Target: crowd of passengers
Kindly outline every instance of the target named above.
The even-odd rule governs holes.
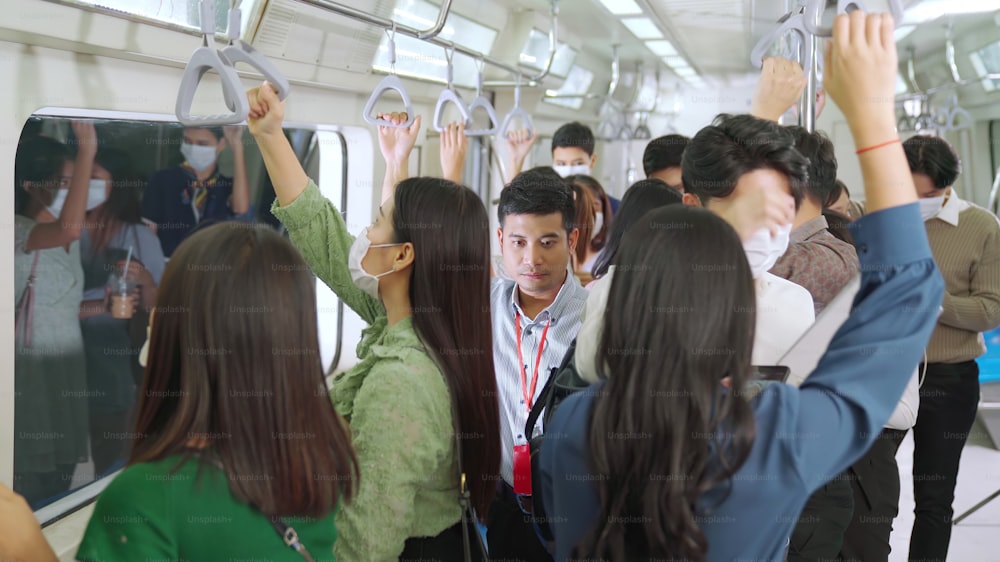
[[[497,233],[489,232],[486,206],[460,182],[466,140],[460,124],[441,133],[443,178],[410,177],[406,166],[421,125],[377,130],[386,170],[376,219],[355,238],[340,213],[305,173],[282,130],[284,106],[268,83],[249,91],[249,129],[261,150],[276,196],[271,210],[288,231],[287,239],[269,226],[204,222],[203,217],[237,218],[249,208],[245,171],[226,179],[213,170],[224,138],[200,129],[185,130],[184,166],[153,177],[142,205],[130,189],[117,190],[120,154],[101,154],[92,125],[74,121],[77,152],[42,136],[22,140],[17,153],[17,293],[33,291],[17,336],[16,388],[87,389],[89,336],[135,343],[141,368],[126,371],[139,389],[88,412],[79,402],[16,402],[16,431],[63,431],[62,440],[15,445],[15,469],[32,477],[14,483],[20,495],[53,493],[86,452],[86,433],[132,423],[128,451],[108,451],[100,472],[127,452],[127,464],[100,495],[76,556],[77,560],[486,560],[628,560],[886,560],[901,491],[895,450],[913,429],[915,516],[909,560],[944,560],[948,551],[954,491],[961,452],[976,412],[982,333],[1000,325],[1000,220],[955,193],[960,164],[953,148],[937,136],[897,137],[893,100],[897,57],[890,18],[858,12],[838,17],[826,54],[825,91],[848,119],[864,179],[864,201],[852,201],[838,177],[833,145],[825,135],[777,123],[805,88],[802,68],[788,60],[767,58],[749,115],[721,115],[691,138],[671,134],[649,142],[642,161],[647,176],[615,201],[590,174],[597,160],[592,132],[578,122],[561,127],[552,138],[552,166],[521,171],[535,137],[524,130],[508,136],[507,183],[500,196]],[[860,277],[852,309],[813,372],[799,386],[757,383],[753,366],[776,365],[837,294]],[[368,324],[357,347],[358,363],[326,386],[318,351],[314,274]],[[22,496],[0,486],[0,559],[55,560]],[[530,410],[567,352],[587,387],[565,399],[547,423],[525,430]],[[139,286],[124,305],[87,272],[126,276],[127,261]],[[114,310],[148,311],[144,335]],[[181,215],[195,222],[168,234],[161,226]],[[36,351],[55,344],[73,352],[57,356]],[[529,439],[546,436],[532,463]],[[492,257],[490,236],[496,236],[502,255]],[[384,115],[398,125],[406,114]]]

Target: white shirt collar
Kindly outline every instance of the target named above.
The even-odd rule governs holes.
[[[957,194],[954,187],[950,187],[950,194],[944,204],[940,212],[931,219],[937,218],[957,227],[959,222],[959,216],[961,212],[970,207],[969,203],[961,199]]]

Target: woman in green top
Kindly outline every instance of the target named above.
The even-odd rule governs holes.
[[[305,557],[285,544],[278,529],[292,528],[313,560],[332,560],[337,533],[333,524],[336,507],[356,492],[357,467],[346,425],[325,397],[325,382],[319,353],[314,282],[303,259],[287,240],[268,227],[226,223],[206,228],[183,241],[166,267],[151,321],[150,336],[139,360],[147,366],[133,434],[121,437],[133,441],[128,465],[100,495],[76,558],[87,561],[267,559],[294,562]]]
[[[338,558],[349,561],[379,562],[403,559],[463,560],[463,546],[455,426],[460,427],[461,459],[474,507],[485,516],[494,495],[500,464],[499,412],[493,366],[489,295],[489,222],[483,202],[470,190],[448,180],[415,177],[390,186],[374,224],[354,240],[338,210],[324,198],[302,168],[281,129],[284,107],[268,84],[250,91],[249,129],[256,139],[278,197],[272,209],[316,274],[368,323],[356,352],[361,362],[335,379],[330,395],[338,412],[350,421],[362,479],[355,501],[337,515],[336,524],[341,537],[334,548]],[[409,129],[380,130],[382,149],[412,149],[418,121]]]

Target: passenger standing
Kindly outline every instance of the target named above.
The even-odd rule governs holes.
[[[88,418],[84,344],[78,319],[84,280],[80,259],[79,246],[94,158],[98,140],[94,126],[91,122],[71,121],[77,145],[75,161],[65,145],[53,139],[40,136],[26,138],[18,145],[15,160],[15,231],[14,266],[18,325],[15,332],[14,469],[14,491],[23,495],[36,510],[73,486],[73,475],[77,464],[88,460]]]
[[[613,212],[609,197],[598,181],[589,175],[572,175],[564,178],[575,185],[579,185],[587,190],[593,209],[594,225],[587,237],[581,232],[580,242],[578,246],[578,255],[582,249],[583,260],[578,262],[580,270],[587,273],[581,280],[585,284],[589,282],[593,276],[594,265],[599,255],[606,245],[609,234],[613,225]]]
[[[540,174],[524,173],[516,177],[501,193],[498,210],[499,228],[497,232],[505,270],[511,279],[493,278],[490,295],[493,327],[493,351],[500,405],[501,479],[497,484],[497,498],[490,512],[488,540],[491,559],[517,559],[532,562],[552,559],[536,534],[531,518],[530,492],[521,488],[524,477],[528,436],[523,434],[530,407],[543,389],[552,369],[558,366],[580,328],[580,315],[588,292],[575,281],[567,266],[578,239],[578,232],[574,227],[574,211],[571,191],[563,181]],[[543,429],[540,422],[535,429],[540,433]]]
[[[851,216],[851,200],[849,191],[847,187],[839,178],[835,183],[836,187],[825,204],[825,208],[832,210],[842,215],[849,217]]]
[[[959,159],[953,148],[944,139],[928,136],[913,136],[903,143],[934,258],[944,277],[946,289],[941,312],[926,351],[926,375],[921,388],[919,412],[913,429],[914,443],[913,473],[915,508],[915,519],[910,538],[909,559],[914,560],[943,561],[947,556],[952,524],[954,493],[962,451],[975,418],[980,394],[977,358],[987,351],[982,333],[995,329],[1000,323],[1000,221],[990,212],[960,198],[953,186],[961,171]]]
[[[81,257],[84,270],[84,294],[79,315],[85,344],[90,406],[90,442],[96,476],[104,475],[117,461],[125,459],[127,440],[121,439],[136,401],[136,386],[142,383],[142,369],[137,360],[137,355],[148,320],[148,310],[155,305],[156,291],[165,267],[165,260],[158,238],[141,220],[142,193],[145,182],[135,175],[129,154],[115,149],[101,149],[96,156],[88,199],[86,221],[81,240]],[[110,290],[105,291],[113,271],[118,279],[125,275],[135,282],[135,302],[126,304],[126,308],[112,312]],[[129,274],[123,273],[124,263],[129,257]]]
[[[598,363],[607,362],[611,376],[596,386],[565,399],[555,413],[541,452],[541,491],[557,544],[557,559],[675,559],[716,561],[780,559],[797,514],[810,494],[825,482],[825,475],[842,471],[870,446],[898,400],[931,333],[943,285],[926,240],[894,128],[893,73],[897,63],[891,18],[855,13],[837,18],[826,66],[828,91],[847,117],[861,157],[872,212],[855,229],[863,265],[861,287],[852,312],[817,367],[798,389],[782,384],[769,385],[752,401],[723,389],[722,380],[730,374],[733,388],[744,389],[750,381],[754,323],[752,275],[736,231],[713,214],[680,206],[655,210],[649,225],[629,230],[619,254]],[[746,213],[746,230],[778,228],[786,220],[777,213]],[[649,313],[702,302],[697,323],[673,314]],[[696,267],[709,264],[731,266],[724,275]],[[741,138],[752,144],[756,138],[744,128]],[[684,169],[686,188],[689,171],[686,155]],[[665,228],[688,223],[692,228]],[[678,250],[664,254],[664,245]]]
[[[368,324],[357,350],[360,363],[336,378],[329,394],[337,410],[349,421],[359,461],[361,480],[354,502],[336,516],[339,539],[334,550],[338,559],[376,561],[423,558],[462,560],[463,531],[457,441],[461,441],[461,461],[473,505],[484,519],[494,496],[500,453],[499,424],[489,322],[489,238],[487,210],[473,191],[447,180],[432,178],[406,178],[406,164],[420,126],[419,115],[408,129],[379,127],[379,145],[387,164],[382,203],[373,224],[352,240],[342,216],[305,173],[281,129],[284,105],[267,83],[250,91],[249,127],[257,141],[278,197],[271,211],[286,225],[291,239],[318,276]],[[404,113],[385,116],[397,124],[407,120]]]
[[[250,195],[244,157],[243,126],[235,125],[223,129],[190,127],[183,129],[183,139],[180,150],[185,159],[181,165],[157,171],[152,176],[143,198],[143,217],[155,225],[155,231],[160,241],[164,255],[169,258],[175,249],[204,220],[229,220],[243,217],[250,211]],[[228,146],[233,154],[233,178],[221,174],[217,164],[218,156]]]
[[[759,202],[780,200],[800,208],[807,176],[808,161],[794,148],[794,138],[790,132],[776,123],[746,115],[720,115],[712,125],[699,131],[685,149],[682,169],[686,204],[706,207],[738,228],[755,282],[757,312],[752,361],[754,365],[775,365],[815,320],[812,296],[803,287],[767,272],[787,250],[792,226],[791,219],[774,232],[766,229],[748,230],[747,213],[760,212]],[[754,142],[744,142],[753,137]]]
[[[325,378],[319,355],[314,278],[300,255],[285,238],[266,225],[235,229],[221,223],[198,232],[181,244],[165,271],[151,323],[143,363],[146,369],[128,464],[100,494],[75,559],[90,562],[137,560],[232,560],[256,558],[287,562],[304,559],[284,538],[288,527],[294,530],[300,545],[316,560],[333,560],[333,549],[344,531],[334,527],[334,513],[357,492],[357,463],[345,425],[325,395]]]
[[[647,178],[661,180],[669,186],[683,193],[683,187],[681,167],[683,151],[690,141],[688,137],[678,134],[669,134],[650,141],[644,150],[643,159],[643,167]]]

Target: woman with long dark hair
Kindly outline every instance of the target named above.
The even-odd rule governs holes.
[[[592,197],[588,189],[577,183],[570,183],[574,198],[575,218],[575,225],[579,232],[579,240],[589,240],[595,227],[595,214],[593,208]],[[589,268],[583,268],[589,252],[589,244],[578,243],[571,257],[574,273],[582,284],[589,283],[593,277]]]
[[[816,368],[798,388],[783,384],[770,384],[749,402],[743,394],[751,380],[751,356],[755,327],[755,294],[750,266],[735,228],[707,210],[673,205],[652,212],[626,233],[618,253],[597,359],[605,380],[564,400],[546,427],[548,438],[541,449],[540,493],[556,540],[556,559],[731,561],[737,559],[780,560],[798,516],[808,497],[834,474],[843,471],[872,445],[903,393],[935,326],[944,286],[930,251],[903,152],[894,128],[892,97],[896,58],[891,21],[857,12],[837,18],[826,66],[826,89],[847,117],[861,158],[869,211],[854,230],[863,275],[850,317],[840,328]]]
[[[303,259],[287,240],[267,226],[233,228],[225,223],[198,232],[179,245],[165,271],[154,312],[144,361],[146,368],[127,467],[101,493],[76,558],[85,561],[160,559],[224,560],[257,557],[284,561],[303,560],[282,538],[288,527],[295,530],[300,544],[316,560],[330,560],[337,536],[333,513],[356,492],[357,466],[346,425],[325,397],[325,380],[319,354],[314,281]]]
[[[336,517],[341,539],[334,550],[339,560],[435,559],[463,560],[463,541],[478,541],[474,524],[463,525],[459,482],[464,478],[480,518],[485,516],[495,493],[500,463],[499,410],[493,364],[489,293],[489,222],[484,205],[474,192],[451,181],[433,178],[394,179],[407,175],[405,170],[387,170],[383,202],[373,224],[353,239],[339,211],[322,195],[300,165],[281,128],[284,106],[268,83],[250,91],[249,129],[257,141],[278,197],[271,211],[286,225],[292,242],[301,250],[313,271],[368,324],[357,350],[360,363],[336,378],[330,393],[336,408],[350,423],[360,464],[361,482],[355,502]],[[412,148],[420,122],[418,116],[408,129],[379,128],[379,140],[383,155],[406,153]],[[388,118],[400,123],[407,117],[394,114]]]

